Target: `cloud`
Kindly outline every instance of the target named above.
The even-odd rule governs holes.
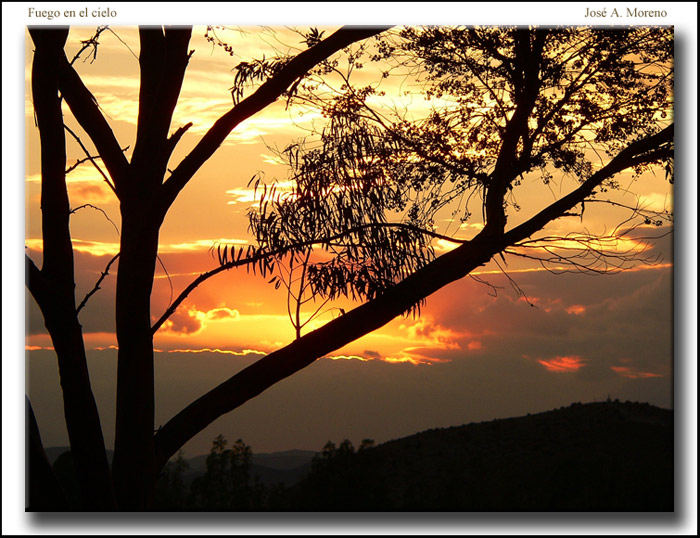
[[[201,332],[211,323],[226,321],[234,321],[240,319],[240,314],[238,310],[232,309],[225,307],[219,307],[204,311],[200,310],[193,306],[180,308],[175,311],[163,325],[162,328],[164,332],[185,335],[197,334]]]
[[[554,372],[575,372],[585,365],[585,363],[581,357],[575,356],[568,357],[564,356],[545,360],[540,358],[537,362],[543,365],[548,370]]]
[[[567,307],[565,311],[569,314],[575,315],[579,315],[584,313],[586,311],[586,307],[582,305],[572,305],[568,307]]]
[[[357,360],[363,362],[369,361],[373,359],[357,355],[330,355],[323,358],[334,360]]]
[[[574,382],[591,388],[623,379],[633,384],[649,378],[643,374],[671,376],[673,330],[672,317],[672,272],[666,267],[624,272],[617,275],[597,276],[569,274],[555,275],[544,272],[524,272],[511,275],[535,307],[530,306],[519,298],[502,275],[491,275],[487,277],[498,293],[495,297],[492,289],[466,279],[451,284],[429,298],[422,312],[432,323],[455,333],[455,347],[441,351],[437,356],[458,363],[485,358],[497,364],[505,357],[534,357],[525,361],[538,366],[544,372],[571,372]],[[663,385],[644,385],[654,392],[649,394],[655,398],[663,393]],[[474,341],[480,342],[480,346],[469,344]],[[635,389],[640,396],[644,391]],[[666,393],[670,399],[670,388]]]
[[[648,372],[642,372],[632,367],[628,366],[611,366],[610,368],[618,374],[624,377],[631,379],[649,378],[660,377],[665,377],[661,374]]]
[[[175,253],[192,252],[207,252],[215,245],[246,245],[250,243],[247,239],[225,238],[213,238],[211,239],[201,239],[193,241],[176,243],[160,243],[158,251],[159,255]],[[73,251],[99,257],[107,255],[114,255],[119,252],[120,246],[118,242],[113,242],[81,239],[77,238],[72,238]],[[26,238],[25,243],[28,248],[35,251],[41,251],[43,248],[43,240],[38,238]]]
[[[159,253],[167,253],[189,251],[196,251],[209,250],[215,245],[221,245],[222,247],[228,245],[245,245],[249,244],[249,241],[245,239],[227,238],[219,238],[215,239],[201,239],[193,241],[177,243],[167,243],[159,245]]]
[[[419,355],[401,355],[399,356],[393,356],[383,357],[382,360],[388,363],[395,364],[399,364],[408,363],[414,365],[430,365],[438,363],[451,362],[446,359],[440,359],[432,357],[423,357]]]
[[[206,353],[240,356],[246,357],[249,356],[264,356],[268,354],[262,351],[250,349],[244,349],[240,351],[226,349],[212,348],[201,348],[199,349],[183,349],[161,350],[161,352],[168,353],[195,353],[193,354]]]
[[[225,307],[221,307],[208,311],[206,314],[206,319],[210,320],[239,319],[240,315],[237,310],[231,309]]]

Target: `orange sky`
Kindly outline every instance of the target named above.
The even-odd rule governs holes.
[[[483,386],[504,387],[531,376],[532,388],[513,391],[511,403],[471,404],[471,418],[524,410],[528,402],[541,407],[569,400],[602,397],[611,390],[671,406],[671,259],[670,237],[655,244],[630,240],[620,247],[648,247],[663,257],[660,266],[643,266],[626,275],[603,277],[553,276],[535,264],[509,257],[508,272],[527,295],[520,299],[494,263],[486,266],[477,275],[499,287],[496,298],[492,289],[467,278],[430,298],[420,319],[399,319],[334,353],[318,377],[332,376],[331,366],[360,379],[374,371],[388,386],[386,394],[409,394],[431,368],[436,376],[435,399],[442,390],[456,398],[462,373],[469,371],[469,385],[482,375]],[[217,266],[208,249],[216,242],[244,245],[251,241],[244,212],[254,201],[246,184],[254,173],[285,179],[286,171],[267,146],[284,145],[299,137],[319,116],[288,110],[279,102],[239,126],[189,184],[169,212],[161,233],[160,259],[152,301],[155,320],[174,296],[199,274]],[[287,316],[285,293],[240,269],[214,277],[194,292],[155,337],[158,360],[200,361],[197,384],[204,390],[216,382],[212,373],[239,369],[242,365],[291,341],[295,334]],[[238,61],[255,57],[301,39],[287,30],[221,34],[234,42],[235,59],[203,40],[204,27],[195,27],[190,45],[194,50],[171,129],[193,121],[170,162],[179,162],[219,116],[231,107],[232,66]],[[88,162],[67,176],[72,207],[90,203],[104,212],[86,206],[72,217],[78,300],[87,293],[118,248],[119,209],[115,197]],[[100,105],[122,146],[133,145],[138,97],[138,37],[135,27],[114,27],[116,34],[103,33],[96,62],[77,61],[76,68]],[[41,246],[37,138],[29,92],[32,41],[27,37],[25,120],[27,143],[26,178],[26,244],[33,259],[39,263]],[[91,361],[100,361],[116,343],[112,326],[114,270],[81,314]],[[632,183],[629,174],[620,181],[636,194],[618,194],[620,200],[659,209],[672,209],[672,189],[664,178],[648,174]],[[346,431],[368,437],[412,432],[435,421],[459,420],[454,413],[439,415],[439,405],[418,422],[400,420],[390,413],[402,412],[390,404],[384,419],[400,426],[399,430],[374,425],[375,431],[361,433],[363,424],[346,424]],[[516,225],[559,195],[534,180],[517,200],[524,209],[508,223]],[[608,234],[625,215],[623,211],[594,206],[586,209],[586,230]],[[34,307],[30,305],[27,344],[31,361],[52,346]],[[277,439],[251,430],[250,437],[265,449],[312,448],[317,440]],[[552,235],[582,231],[579,219],[562,219],[547,229]],[[94,28],[73,28],[67,49],[69,58]],[[352,305],[342,300],[305,329],[305,333]],[[68,164],[83,156],[81,149],[68,137]],[[419,96],[408,98],[415,115],[428,108]],[[457,231],[462,238],[475,234],[480,223],[474,222]],[[438,232],[453,233],[458,227],[446,218]],[[203,434],[192,450],[205,451],[210,438]],[[165,421],[182,402],[161,408]],[[66,110],[66,123],[77,133],[79,128]],[[176,384],[177,371],[167,372],[162,377]],[[47,409],[49,400],[37,395],[37,404]],[[404,407],[416,417],[415,402]],[[300,387],[314,374],[304,372]],[[437,243],[438,253],[453,246]],[[394,89],[389,82],[383,87],[390,96]],[[102,411],[112,406],[105,395]],[[656,338],[649,332],[657,319]],[[60,427],[48,439],[59,439]],[[36,387],[44,385],[37,376]]]

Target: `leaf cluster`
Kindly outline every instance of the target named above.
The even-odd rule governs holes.
[[[672,121],[673,63],[673,30],[653,27],[604,28],[440,27],[406,27],[394,34],[382,34],[374,43],[346,53],[344,71],[337,57],[318,66],[309,79],[294,89],[294,101],[320,110],[324,123],[314,136],[292,144],[279,153],[289,168],[288,182],[267,184],[254,177],[260,204],[249,212],[250,228],[259,244],[259,252],[274,254],[264,266],[275,275],[269,282],[292,290],[291,266],[303,266],[303,284],[294,300],[302,302],[304,288],[311,296],[330,300],[342,296],[361,301],[373,299],[434,259],[437,224],[447,216],[462,223],[472,218],[471,200],[481,199],[483,220],[487,221],[486,201],[491,191],[501,192],[503,213],[521,209],[514,193],[532,177],[547,185],[570,178],[579,184],[633,141],[655,133]],[[382,80],[393,69],[408,69],[432,108],[423,116],[385,106],[379,82],[355,85],[350,75],[364,63],[382,62]],[[240,81],[267,76],[278,64],[264,60],[241,71]],[[673,165],[666,152],[664,157],[633,166],[637,176],[661,163],[672,182]],[[601,185],[600,192],[621,187],[613,177]],[[312,46],[315,33],[305,35]],[[334,90],[330,80],[341,81]]]
[[[291,56],[276,56],[272,58],[267,58],[263,55],[262,59],[255,59],[251,61],[243,61],[236,65],[233,69],[235,73],[233,86],[229,89],[232,94],[234,104],[238,104],[242,100],[246,87],[252,86],[256,83],[262,83],[271,78],[287,65],[294,58]]]
[[[470,151],[486,171],[493,163],[492,159],[501,149],[501,142],[519,109],[527,111],[527,120],[513,158],[512,176],[537,171],[546,181],[559,171],[584,181],[592,173],[597,154],[613,156],[630,142],[659,130],[660,124],[669,121],[672,113],[673,29],[652,27],[602,28],[560,27],[552,28],[502,28],[485,27],[465,28],[430,27],[403,29],[404,49],[425,71],[426,93],[429,97],[447,98],[457,104],[452,110],[441,112],[463,152]]]
[[[405,165],[399,160],[392,161],[392,166],[387,166],[387,161],[395,152],[392,140],[385,137],[378,127],[353,114],[334,114],[321,137],[320,146],[308,148],[301,143],[290,145],[281,153],[293,171],[290,189],[282,190],[275,185],[261,184],[259,178],[255,183],[256,192],[261,191],[259,205],[249,212],[250,227],[261,249],[270,252],[285,252],[274,263],[300,263],[313,244],[319,246],[323,252],[307,266],[306,276],[312,295],[331,299],[343,296],[363,301],[375,297],[433,259],[434,251],[425,232],[432,225],[428,217],[416,215],[401,226],[393,226],[390,218],[406,208],[405,185],[397,180],[397,169]]]

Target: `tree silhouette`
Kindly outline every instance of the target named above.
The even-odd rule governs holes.
[[[150,299],[158,247],[158,233],[169,208],[187,183],[237,125],[275,101],[298,79],[322,60],[354,42],[379,33],[383,28],[343,28],[264,75],[264,82],[252,94],[240,100],[210,128],[195,147],[168,175],[168,164],[174,148],[191,124],[180,127],[170,136],[168,132],[191,52],[188,48],[192,28],[140,28],[140,85],[138,126],[132,157],[129,162],[92,94],[84,84],[63,51],[69,28],[33,28],[28,29],[34,44],[31,89],[41,146],[43,265],[40,269],[26,256],[27,286],[40,308],[57,354],[68,434],[86,509],[142,510],[151,505],[156,476],[171,454],[165,456],[154,436],[153,351],[153,330],[150,315]],[[81,326],[78,321],[74,289],[73,254],[69,226],[70,208],[65,180],[66,160],[62,99],[95,146],[109,177],[105,179],[121,203],[121,228],[116,300],[116,331],[119,348],[115,453],[112,470],[108,467],[98,413],[90,385]]]
[[[582,220],[585,204],[600,202],[596,195],[614,187],[619,172],[663,167],[672,174],[673,126],[670,119],[672,79],[672,33],[669,29],[637,28],[616,30],[511,28],[505,29],[407,28],[347,56],[351,68],[360,70],[362,54],[370,61],[401,62],[399,66],[421,71],[429,97],[450,98],[453,104],[419,121],[383,114],[370,105],[375,86],[356,88],[331,56],[352,44],[380,34],[385,28],[343,28],[327,37],[313,31],[304,37],[308,48],[297,55],[238,64],[232,105],[180,163],[169,169],[171,153],[191,123],[168,133],[188,61],[191,28],[140,28],[140,92],[136,142],[129,162],[93,97],[63,52],[69,29],[29,28],[35,49],[32,66],[32,95],[41,144],[43,263],[41,269],[27,256],[27,286],[40,308],[57,355],[72,453],[86,509],[146,510],[151,506],[157,476],[170,457],[207,425],[319,358],[417,308],[426,297],[499,255],[509,254],[567,261],[582,269],[601,270],[593,260],[615,259],[605,239],[583,234],[567,238],[536,235],[554,220],[574,214]],[[190,404],[154,433],[153,334],[196,287],[220,272],[244,265],[270,275],[290,259],[304,262],[305,285],[321,300],[347,295],[364,303],[304,336],[296,315],[297,339],[261,359]],[[287,148],[294,184],[292,193],[280,193],[263,185],[261,206],[249,217],[258,245],[247,249],[219,248],[219,266],[194,280],[155,324],[151,324],[150,297],[157,260],[159,231],[170,207],[188,182],[238,124],[282,97],[322,108],[328,121],[316,149],[300,144]],[[75,300],[62,100],[93,142],[106,169],[105,179],[121,204],[121,228],[116,297],[116,330],[118,346],[116,441],[111,473],[87,369],[84,343]],[[555,202],[532,208],[532,216],[509,228],[507,219],[515,207],[514,194],[534,174],[547,184],[568,175],[574,182]],[[475,237],[449,237],[434,230],[436,212],[454,203],[465,219],[471,217],[469,207],[458,203],[475,195],[481,200],[482,225]],[[317,81],[339,74],[348,78],[337,95],[323,95]],[[457,247],[436,257],[433,240],[449,240]],[[659,217],[632,206],[633,217],[652,222]],[[314,246],[331,254],[321,261],[306,256]],[[246,97],[243,87],[252,81],[260,85]]]
[[[219,435],[214,441],[210,453],[207,457],[205,475],[194,480],[191,486],[191,505],[194,510],[217,511],[235,511],[250,510],[259,507],[262,497],[262,493],[251,480],[250,469],[252,449],[239,438],[230,449],[226,448],[227,442],[223,435]]]

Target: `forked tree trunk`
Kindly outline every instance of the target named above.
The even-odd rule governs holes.
[[[57,68],[63,56],[63,47],[67,37],[67,29],[29,28],[35,50],[32,68],[32,95],[40,135],[42,180],[41,201],[44,254],[43,265],[41,271],[27,258],[27,285],[41,310],[57,356],[60,381],[63,392],[64,414],[85,508],[89,510],[109,510],[115,508],[99,415],[91,388],[81,326],[76,313],[73,253],[69,228],[70,208],[65,178],[66,157],[64,129]]]

